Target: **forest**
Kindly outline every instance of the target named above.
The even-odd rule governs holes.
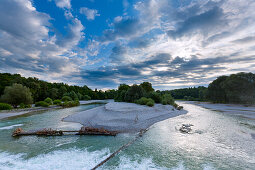
[[[155,103],[170,104],[178,107],[174,100],[175,99],[195,101],[209,101],[215,103],[227,103],[250,104],[255,104],[255,74],[242,72],[240,73],[234,74],[227,76],[220,76],[212,82],[206,87],[202,86],[169,90],[162,91],[158,90],[155,91],[150,82],[144,82],[139,85],[133,84],[135,85],[120,84],[117,90],[114,89],[105,91],[95,89],[94,91],[86,86],[74,86],[62,83],[51,83],[30,77],[26,78],[18,74],[0,73],[0,99],[2,103],[8,103],[15,107],[21,104],[30,104],[35,103],[38,105],[45,105],[53,103],[61,103],[61,101],[70,102],[65,105],[76,105],[75,101],[97,99],[101,100],[106,99],[113,99],[118,102],[129,102],[153,106]]]

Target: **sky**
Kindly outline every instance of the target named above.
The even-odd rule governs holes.
[[[249,0],[0,0],[0,72],[18,73],[26,77],[34,77],[51,82],[62,82],[72,85],[86,85],[91,88],[107,89],[116,88],[120,83],[133,84],[139,84],[145,81],[151,82],[154,88],[162,90],[207,85],[219,76],[233,74],[239,72],[255,72],[255,0]]]

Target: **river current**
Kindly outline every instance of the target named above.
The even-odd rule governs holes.
[[[255,120],[210,110],[185,102],[179,102],[188,112],[187,114],[168,119],[154,124],[144,135],[132,145],[112,159],[107,162],[101,169],[186,169],[235,169],[239,170],[244,169],[255,169]],[[0,120],[0,169],[29,169],[34,170],[47,169],[90,169],[124,144],[135,137],[135,134],[120,134],[115,137],[99,136],[68,136],[46,137],[27,136],[16,138],[10,137],[15,128],[20,127],[25,130],[32,130],[44,128],[60,129],[65,130],[79,129],[81,125],[76,123],[62,122],[62,118],[74,113],[100,106],[100,104],[93,104],[91,105],[83,105],[72,108],[38,112],[15,117],[3,120]],[[183,124],[192,124],[192,134],[186,134],[180,133],[178,129]]]

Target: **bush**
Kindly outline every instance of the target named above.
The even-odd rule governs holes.
[[[12,106],[6,103],[0,103],[0,110],[11,110],[12,108]]]
[[[161,94],[156,92],[151,92],[147,95],[148,97],[149,98],[153,99],[155,103],[161,103]]]
[[[16,84],[16,83],[11,86],[6,87],[4,91],[4,93],[1,98],[1,100],[12,105],[12,106],[16,108],[18,105],[22,103],[27,104],[31,104],[33,102],[32,95],[29,89],[29,88],[26,87],[20,84]]]
[[[150,107],[154,106],[155,103],[153,99],[149,98],[141,97],[143,98],[141,98],[135,102],[137,103],[137,104],[150,106]]]
[[[61,100],[65,102],[68,101],[72,101],[72,98],[68,96],[64,96],[64,98],[63,96]]]
[[[161,103],[164,105],[167,105],[167,102],[164,98]]]
[[[26,105],[23,103],[22,102],[19,106],[19,108],[23,109],[23,107],[24,109]]]
[[[62,101],[58,99],[56,100],[54,100],[53,103],[55,105],[61,105]]]
[[[152,107],[154,106],[154,101],[153,100],[149,100],[146,104],[147,106]]]
[[[83,100],[91,100],[91,97],[87,95],[84,95],[83,98]]]
[[[174,108],[178,108],[180,106],[178,104],[174,103],[173,106]]]
[[[61,106],[66,107],[64,108],[70,107],[79,106],[80,104],[81,103],[77,100],[75,101],[67,101],[61,104]]]
[[[148,98],[144,97],[140,98],[140,99],[136,101],[136,103],[142,105],[146,105],[146,103],[150,100]]]
[[[164,94],[162,98],[162,102],[163,100],[165,104],[166,101],[166,104],[173,105],[174,105],[174,100],[172,96],[170,95],[172,94]],[[162,103],[163,105],[163,102]]]
[[[36,102],[35,105],[37,107],[41,106],[42,107],[49,107],[49,104],[44,101],[38,101],[40,102]]]
[[[43,101],[49,104],[50,105],[54,104],[53,103],[52,99],[48,97]]]

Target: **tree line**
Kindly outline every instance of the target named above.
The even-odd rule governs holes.
[[[89,88],[85,85],[81,87],[79,86],[74,85],[74,86],[62,83],[52,83],[40,80],[38,78],[32,77],[27,78],[23,77],[19,74],[1,73],[0,74],[0,96],[2,96],[6,87],[16,83],[16,84],[20,84],[26,87],[30,90],[33,100],[33,102],[36,102],[41,101],[49,97],[54,100],[56,99],[60,99],[65,96],[69,96],[74,99],[76,98],[80,100],[87,99],[89,95],[89,99],[112,99],[114,98],[115,90],[108,90],[104,92],[105,91],[94,89],[96,90],[93,90]]]
[[[129,102],[149,105],[147,106],[152,106],[156,103],[169,104],[176,106],[174,99],[205,101],[210,101],[216,103],[230,103],[253,104],[255,103],[255,74],[251,73],[242,73],[233,74],[229,76],[221,76],[209,84],[208,88],[203,86],[170,90],[161,91],[153,89],[152,84],[148,82],[144,82],[139,85],[135,84],[131,86],[126,84],[120,84],[117,90],[114,89],[105,91],[95,89],[94,91],[86,86],[74,86],[62,83],[52,83],[40,80],[32,77],[26,78],[18,74],[0,73],[0,97],[1,102],[12,104],[15,107],[20,104],[26,104],[37,103],[40,101],[42,105],[47,105],[41,101],[43,101],[49,98],[53,100],[61,99],[62,101],[67,102],[66,105],[74,105],[75,101],[84,100],[97,99],[101,100],[106,99],[113,99],[118,102]],[[59,104],[59,100],[54,102]],[[6,105],[2,105],[3,107],[7,107]]]
[[[201,101],[209,101],[215,103],[223,103],[246,104],[255,104],[255,74],[251,73],[247,73],[241,72],[236,74],[232,74],[228,76],[221,76],[216,79],[208,85],[208,88],[203,86],[188,88],[177,89],[168,91],[176,99],[192,100]]]

